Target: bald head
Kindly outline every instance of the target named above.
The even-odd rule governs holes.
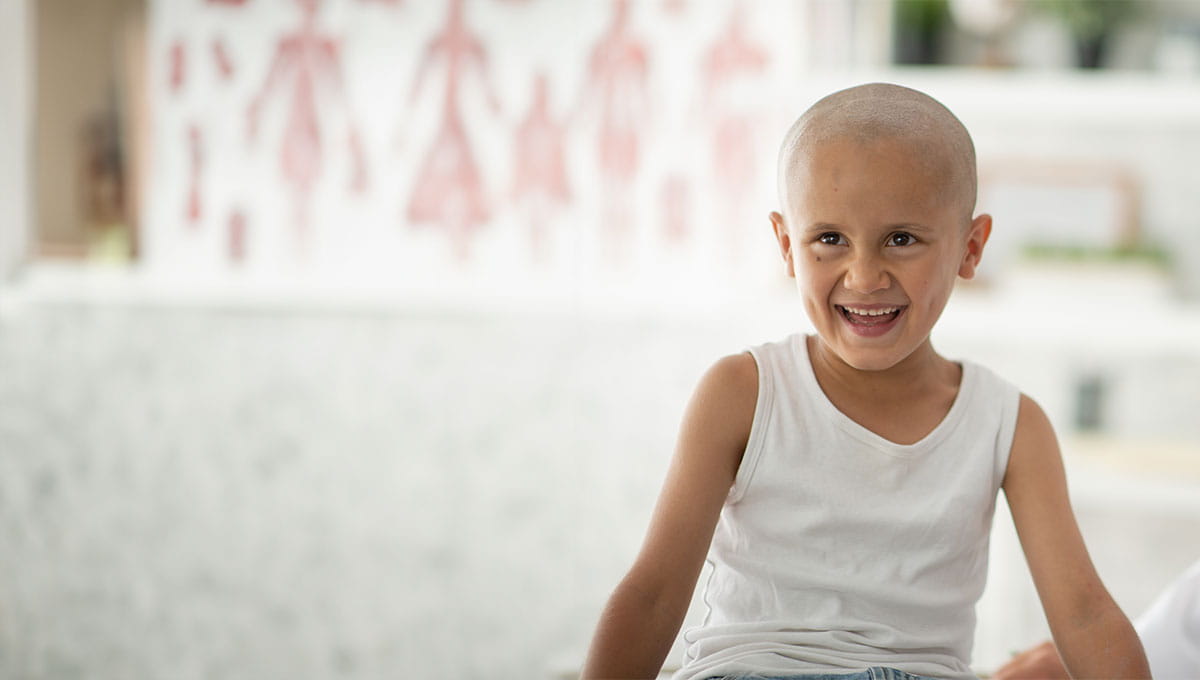
[[[781,146],[778,164],[778,189],[783,208],[787,212],[793,190],[791,179],[796,173],[798,164],[806,162],[813,150],[830,141],[849,140],[865,144],[884,139],[910,144],[917,159],[942,181],[929,191],[942,192],[948,200],[956,201],[969,222],[975,205],[977,180],[974,146],[965,127],[946,107],[928,95],[912,89],[892,84],[872,83],[842,90],[826,96],[812,106],[791,126]]]

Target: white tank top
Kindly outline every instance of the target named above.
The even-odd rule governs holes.
[[[838,410],[822,392],[811,367],[804,335],[749,349],[760,372],[757,404],[746,450],[714,534],[707,561],[712,567],[703,598],[709,610],[703,625],[685,631],[686,659],[675,680],[692,680],[730,673],[787,674],[860,671],[873,666],[889,666],[914,674],[945,678],[975,678],[969,667],[975,622],[974,606],[984,589],[992,515],[1011,447],[1019,403],[1019,391],[984,367],[964,361],[958,395],[943,421],[920,442],[902,446],[871,432]]]

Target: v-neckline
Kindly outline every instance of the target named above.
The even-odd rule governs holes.
[[[951,407],[934,428],[913,444],[903,444],[890,440],[859,423],[839,409],[821,387],[812,364],[805,334],[796,334],[793,339],[793,348],[802,378],[809,392],[817,397],[817,407],[832,422],[845,432],[862,442],[892,455],[901,456],[919,455],[936,446],[950,433],[961,419],[960,415],[967,405],[976,385],[976,367],[970,362],[959,362],[961,373],[959,388]]]

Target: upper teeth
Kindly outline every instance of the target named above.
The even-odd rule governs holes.
[[[901,309],[898,307],[871,309],[859,309],[851,307],[843,307],[849,312],[857,315],[868,316],[879,316],[893,313]]]

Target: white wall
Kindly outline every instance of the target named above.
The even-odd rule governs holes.
[[[299,3],[252,3],[239,7],[197,3],[157,2],[151,4],[149,63],[154,122],[151,135],[152,175],[147,190],[145,241],[147,268],[183,277],[255,280],[295,277],[396,288],[532,289],[576,286],[603,277],[605,285],[687,275],[727,255],[712,213],[709,128],[701,109],[703,52],[722,30],[734,5],[685,3],[680,15],[666,10],[664,3],[630,3],[630,33],[646,52],[645,110],[630,104],[637,128],[637,167],[628,194],[631,210],[614,218],[596,152],[603,113],[601,87],[587,81],[590,55],[611,22],[616,4],[597,2],[549,3],[466,2],[463,8],[466,29],[487,61],[464,60],[456,84],[456,107],[446,103],[450,61],[440,52],[423,62],[435,36],[447,26],[449,2],[325,2],[315,20],[317,38],[337,45],[336,58],[308,67],[315,93],[310,101],[300,93],[300,62],[287,55],[282,42],[304,23]],[[535,76],[541,72],[549,79],[549,116],[567,126],[564,160],[570,199],[548,212],[542,259],[535,257],[528,212],[513,198],[515,166],[523,153],[515,136],[533,101]],[[459,113],[467,148],[479,171],[478,199],[489,215],[460,239],[449,222],[412,222],[406,214],[418,193],[445,205],[453,194],[421,187],[430,154],[444,142],[451,108]],[[745,81],[772,93],[754,104],[759,116],[744,142],[765,160],[782,120],[782,86],[797,58],[794,45],[768,43],[772,21],[795,26],[802,20],[788,3],[748,4],[747,37],[772,54],[764,72]],[[674,176],[685,180],[691,233],[670,242],[663,218],[664,183]],[[305,191],[284,170],[286,153],[311,153],[313,185]],[[318,136],[311,147],[291,123],[302,118],[307,100],[313,103]],[[244,256],[232,254],[231,234],[236,219],[244,230]],[[220,41],[233,69],[225,76],[211,55]],[[761,176],[753,191],[759,205],[770,197],[772,182]],[[184,55],[184,83],[171,87],[176,51]],[[634,101],[644,93],[633,83],[620,86],[620,99]],[[609,257],[607,235],[625,230],[615,257]],[[250,108],[260,100],[256,136],[250,136]],[[194,194],[201,214],[190,218],[187,209]],[[199,135],[199,166],[191,141],[192,130]],[[361,158],[348,141],[353,134],[360,140]],[[497,108],[489,107],[488,91],[496,94]]]
[[[436,36],[447,28],[451,3],[324,2],[312,22],[315,39],[336,47],[324,65],[307,66],[314,94],[304,95],[302,61],[287,56],[285,40],[299,35],[305,19],[297,3],[233,5],[152,1],[147,69],[152,118],[149,179],[144,206],[145,269],[163,278],[244,286],[305,280],[360,288],[415,291],[427,297],[502,291],[511,295],[679,295],[768,292],[776,280],[765,213],[774,206],[773,158],[782,131],[805,106],[834,89],[877,78],[923,87],[952,106],[976,136],[981,166],[1018,159],[1035,166],[1111,164],[1132,176],[1140,196],[1139,226],[1179,257],[1181,286],[1193,297],[1200,293],[1200,238],[1189,220],[1200,211],[1200,196],[1189,184],[1191,160],[1200,148],[1200,89],[1193,74],[1170,78],[1143,73],[885,69],[886,55],[852,46],[888,44],[888,24],[875,3],[737,3],[632,2],[627,32],[646,60],[644,92],[634,78],[615,85],[613,112],[604,113],[605,86],[588,72],[615,18],[617,3],[465,2],[464,29],[487,60],[464,59],[452,86],[446,54],[428,52]],[[517,160],[532,153],[516,136],[533,102],[536,75],[549,79],[549,115],[564,126],[563,165],[571,197],[546,212],[541,251],[533,245],[531,207],[513,196]],[[446,206],[456,193],[425,186],[431,154],[446,143],[451,111],[457,111],[467,151],[478,167],[478,199],[489,214],[460,233],[452,220],[412,220],[408,210],[421,195]],[[709,99],[707,68],[714,47],[727,48],[737,5],[743,9],[743,40],[766,60],[760,68],[735,69]],[[598,150],[606,117],[636,132],[636,167],[625,189],[615,189]],[[744,125],[745,187],[732,192],[715,159],[722,130]],[[290,179],[286,166],[310,163],[311,187]],[[317,135],[308,144],[300,131],[310,101]],[[999,254],[1010,224],[998,221],[995,252]],[[1098,209],[1079,209],[1079,222],[1094,221]],[[251,109],[257,110],[257,133],[251,136]],[[779,30],[804,39],[776,40]]]

